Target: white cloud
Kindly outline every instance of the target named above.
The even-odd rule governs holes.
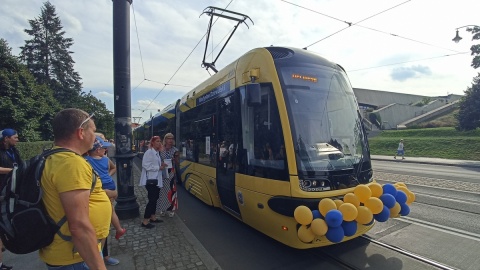
[[[222,68],[253,48],[273,45],[280,46],[305,47],[344,67],[347,71],[353,87],[429,95],[462,94],[478,71],[470,67],[471,57],[469,53],[451,56],[457,52],[468,52],[472,44],[471,35],[463,28],[459,30],[463,40],[457,44],[452,42],[457,27],[478,23],[478,0],[438,1],[434,0],[410,1],[401,5],[403,0],[388,1],[376,0],[357,1],[353,0],[290,0],[294,5],[281,1],[265,0],[233,1],[225,0],[171,1],[143,0],[133,2],[134,7],[130,9],[130,26],[131,84],[133,89],[140,84],[138,88],[132,91],[132,116],[141,114],[144,118],[178,99],[190,89],[179,85],[194,87],[210,76],[201,66],[205,47],[205,38],[194,48],[206,32],[210,17],[201,13],[208,5],[224,8],[230,3],[229,10],[248,15],[255,22],[240,25],[216,63],[218,68]],[[113,5],[111,0],[81,1],[49,0],[55,7],[66,32],[65,36],[73,38],[74,44],[71,48],[76,69],[82,77],[84,89],[92,90],[113,111]],[[3,0],[0,12],[0,25],[7,26],[0,29],[0,38],[5,38],[13,49],[13,53],[18,54],[28,36],[22,31],[29,27],[28,20],[39,16],[43,2],[35,0]],[[213,46],[217,46],[214,57],[223,44],[222,40],[233,28],[235,22],[220,18],[213,27],[208,54]],[[353,26],[334,34],[348,25],[343,21],[355,23],[396,5],[400,5],[358,24],[365,27]],[[212,61],[211,54],[206,61]]]

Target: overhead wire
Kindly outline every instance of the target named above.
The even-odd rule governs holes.
[[[386,66],[397,65],[411,62],[415,62],[428,60],[464,54],[470,52],[462,52],[420,41],[406,37],[376,29],[360,25],[358,24],[397,7],[411,1],[412,0],[408,0],[394,6],[382,11],[365,18],[355,23],[348,22],[344,20],[322,13],[306,7],[296,4],[290,2],[285,0],[280,0],[284,2],[298,7],[321,15],[345,23],[349,25],[313,43],[305,47],[305,49],[326,39],[352,26],[355,26],[363,28],[403,39],[410,41],[450,51],[455,52],[455,54],[451,54],[433,57],[415,60],[403,62],[394,63],[372,67],[350,70],[347,72],[352,72],[369,69],[378,68]]]
[[[349,72],[349,73],[358,71],[370,69],[379,68],[387,66],[397,65],[402,64],[416,62],[430,60],[435,59],[452,56],[470,53],[471,52],[459,52],[457,53],[438,56],[426,58],[413,60],[409,61],[400,62],[396,63],[392,63],[378,66],[372,67],[362,68],[350,70],[346,71]]]
[[[203,39],[204,39],[207,34],[206,32],[194,47],[174,73],[159,91],[156,95],[151,101],[140,114],[139,116],[141,116],[145,110],[147,110],[150,105],[154,102],[159,95],[161,93],[162,93],[165,88],[173,78],[188,59],[190,56],[198,46]],[[231,0],[227,5],[225,8],[225,9],[234,1],[232,0]],[[219,17],[217,17],[217,18],[213,23],[213,25],[218,21]]]

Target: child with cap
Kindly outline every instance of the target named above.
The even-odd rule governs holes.
[[[115,237],[117,240],[121,237],[126,233],[126,229],[121,226],[119,219],[117,215],[113,206],[113,201],[117,198],[118,194],[116,190],[116,186],[114,181],[111,176],[116,173],[116,166],[109,158],[105,156],[106,150],[111,144],[108,142],[103,140],[100,136],[96,136],[92,149],[88,151],[88,155],[84,158],[90,163],[92,167],[99,176],[102,183],[102,187],[105,191],[107,195],[110,199],[112,203],[112,224],[116,231]],[[115,265],[119,263],[117,259],[109,257],[110,256],[104,254],[105,263],[108,265]],[[108,250],[106,253],[108,254]]]

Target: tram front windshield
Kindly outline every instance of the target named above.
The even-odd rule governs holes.
[[[283,90],[286,101],[291,127],[292,137],[294,141],[298,169],[302,171],[335,171],[355,168],[361,162],[366,161],[369,157],[357,104],[354,94],[346,75],[343,71],[324,66],[306,67],[282,67],[281,72]]]

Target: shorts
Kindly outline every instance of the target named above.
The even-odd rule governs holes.
[[[102,188],[106,190],[116,190],[116,186],[114,181],[110,181],[112,182],[103,183],[102,181]]]
[[[397,150],[397,155],[399,155],[403,156],[404,154],[404,150]]]

